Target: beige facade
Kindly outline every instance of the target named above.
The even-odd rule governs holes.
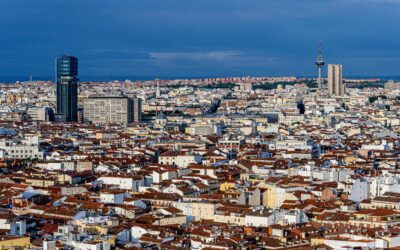
[[[85,99],[83,103],[84,115],[84,122],[88,123],[101,124],[107,124],[111,123],[120,124],[127,124],[133,122],[133,99],[123,96],[94,96]]]
[[[342,72],[342,65],[338,64],[329,64],[328,67],[328,92],[330,96],[334,95],[341,96],[345,94],[345,87],[343,83]]]
[[[210,220],[214,219],[215,208],[216,209],[218,205],[216,203],[202,202],[198,202],[192,201],[194,202],[175,202],[174,201],[173,206],[183,211],[183,212],[188,218],[190,220],[200,221],[201,220]]]

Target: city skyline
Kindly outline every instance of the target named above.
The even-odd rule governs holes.
[[[310,0],[299,3],[295,1],[285,1],[285,4],[278,4],[273,1],[255,1],[248,5],[241,1],[206,1],[186,3],[182,1],[174,0],[164,2],[158,1],[119,1],[111,3],[104,1],[60,1],[56,4],[46,1],[8,1],[2,3],[4,12],[0,20],[8,25],[0,28],[3,34],[0,46],[2,50],[0,76],[51,76],[53,72],[52,60],[63,54],[73,54],[80,58],[81,77],[112,77],[131,76],[155,78],[160,77],[198,77],[262,75],[271,76],[291,75],[296,76],[315,76],[315,57],[318,50],[318,40],[322,39],[324,46],[324,55],[326,63],[341,63],[345,68],[344,76],[397,76],[396,66],[400,60],[398,56],[400,49],[397,39],[396,24],[399,20],[396,14],[400,9],[400,3],[396,1],[369,1],[343,0],[331,2]],[[67,22],[61,21],[70,16],[75,17]],[[74,39],[58,39],[64,36]],[[322,75],[326,76],[326,68]],[[40,18],[41,14],[47,18]]]
[[[243,250],[301,250],[400,249],[400,71],[400,35],[398,31],[400,0],[88,0],[0,0],[0,176],[0,249],[31,250]]]

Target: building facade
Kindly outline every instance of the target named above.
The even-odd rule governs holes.
[[[345,94],[345,87],[343,83],[342,72],[342,65],[338,64],[329,64],[328,67],[328,92],[330,96],[334,95],[341,96]]]
[[[134,119],[133,108],[134,104],[134,100],[125,96],[93,96],[84,100],[83,106],[84,110],[84,122],[88,123],[101,124],[109,124],[113,123],[118,124],[127,124],[132,123]]]
[[[29,107],[27,110],[27,118],[28,120],[37,121],[46,121],[44,122],[52,121],[54,116],[54,112],[52,108],[48,107]]]
[[[133,108],[134,109],[133,116],[133,122],[136,123],[141,123],[142,121],[142,100],[139,98],[135,98],[133,99],[134,103]]]
[[[27,139],[19,141],[16,140],[6,139],[5,138],[0,140],[0,158],[5,159],[39,159],[39,160],[43,159],[43,152],[40,150],[38,141],[34,141],[38,139],[36,136],[32,139]]]
[[[63,116],[63,120],[67,122],[77,122],[78,94],[78,60],[76,57],[64,55],[57,59],[56,63],[57,97],[57,114]]]

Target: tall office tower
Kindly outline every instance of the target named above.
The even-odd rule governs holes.
[[[57,117],[62,117],[61,120],[68,122],[77,122],[78,92],[78,60],[76,57],[64,55],[57,59],[56,64],[56,70],[57,92],[57,108],[56,106]]]
[[[328,92],[330,96],[334,95],[341,96],[345,94],[345,87],[343,83],[342,74],[342,65],[338,64],[329,64],[328,67]]]
[[[322,87],[322,69],[325,63],[323,58],[321,42],[320,45],[319,51],[317,56],[316,65],[318,69],[318,80],[317,78],[318,88],[321,89]]]
[[[141,123],[142,121],[142,103],[140,98],[134,98],[134,102],[133,107],[134,111],[133,112],[133,122],[136,123]]]
[[[133,122],[133,109],[134,103],[133,99],[126,96],[93,96],[86,98],[83,102],[83,116],[84,122],[88,123],[101,124],[128,124]]]

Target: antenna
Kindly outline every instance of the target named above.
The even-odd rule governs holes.
[[[322,69],[325,63],[323,58],[322,47],[322,42],[320,38],[319,43],[319,48],[316,61],[316,65],[318,69],[318,81],[317,79],[318,84],[318,88],[321,89],[322,87]]]
[[[323,55],[322,50],[323,52],[322,47],[322,41],[323,40],[319,39],[319,47],[318,45],[319,50],[318,51],[317,62],[323,62]]]

